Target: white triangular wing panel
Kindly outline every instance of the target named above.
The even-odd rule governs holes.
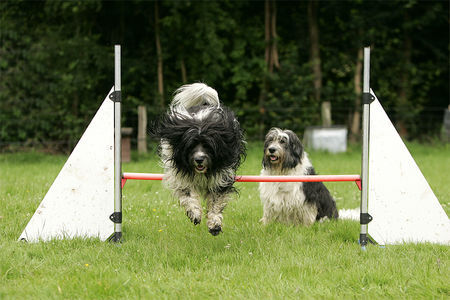
[[[376,99],[370,104],[369,147],[368,213],[374,218],[368,225],[368,233],[378,244],[399,244],[405,242],[428,242],[444,244],[450,244],[450,223],[449,219],[411,155],[372,90],[371,93]]]
[[[94,237],[105,241],[114,231],[114,223],[108,218],[114,211],[114,102],[108,98],[115,88],[112,88],[55,180],[26,227],[19,239],[32,242],[66,238],[83,237]]]

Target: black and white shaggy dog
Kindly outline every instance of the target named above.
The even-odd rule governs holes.
[[[334,219],[338,218],[338,212],[336,207],[336,203],[325,186],[322,182],[262,182],[259,186],[260,195],[263,206],[263,216],[261,220],[264,225],[271,221],[276,221],[286,224],[302,224],[308,226],[324,218]],[[315,171],[302,144],[296,134],[290,130],[282,130],[278,128],[272,128],[265,137],[262,175],[316,175]]]
[[[151,133],[160,140],[159,154],[165,170],[163,181],[179,200],[180,205],[184,207],[186,214],[195,225],[200,223],[202,218],[202,208],[201,199],[206,197],[207,217],[207,224],[209,231],[212,235],[218,235],[222,230],[222,213],[231,197],[236,191],[233,187],[236,171],[245,155],[245,144],[242,130],[233,112],[228,108],[222,105],[215,90],[202,82],[181,86],[175,93],[173,100],[167,113],[163,114],[157,122],[152,126]]]

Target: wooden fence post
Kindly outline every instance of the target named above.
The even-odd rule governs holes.
[[[147,113],[146,106],[138,106],[138,154],[147,153]]]

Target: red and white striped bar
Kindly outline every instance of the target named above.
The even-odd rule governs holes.
[[[236,182],[333,182],[354,181],[357,185],[360,190],[361,188],[361,179],[360,175],[317,175],[295,176],[268,176],[246,175],[236,176]],[[122,188],[128,179],[141,180],[163,180],[163,174],[141,173],[123,173],[122,180]]]

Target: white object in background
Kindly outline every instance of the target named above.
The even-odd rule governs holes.
[[[450,221],[420,170],[373,92],[371,93],[375,99],[370,105],[369,155],[368,210],[373,219],[368,225],[368,233],[378,244],[399,244],[405,242],[428,242],[444,244],[450,244]]]
[[[108,218],[114,211],[114,103],[108,96],[115,90],[112,88],[55,180],[18,240],[25,240],[29,242],[46,241],[53,239],[84,237],[93,237],[105,241],[114,231],[114,223]]]
[[[311,126],[306,128],[304,135],[304,141],[306,146],[311,149],[316,150],[324,150],[333,153],[346,152],[347,148],[347,128],[344,126],[337,126],[325,127],[315,126]]]

